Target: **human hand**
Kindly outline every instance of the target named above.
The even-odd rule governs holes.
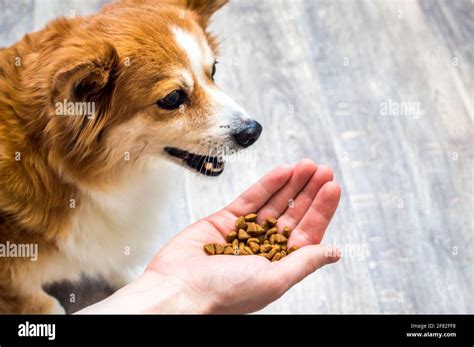
[[[116,300],[107,307],[115,310],[130,312],[169,313],[247,313],[257,311],[280,297],[291,287],[322,266],[335,262],[339,259],[338,252],[330,247],[320,244],[326,229],[337,208],[340,196],[340,186],[334,182],[332,170],[324,166],[318,166],[310,160],[304,159],[295,166],[282,166],[275,169],[262,178],[227,207],[193,224],[175,236],[152,260],[141,278],[115,294],[126,296],[127,306]],[[284,226],[290,226],[293,230],[288,242],[288,247],[295,245],[302,247],[277,262],[272,262],[261,256],[237,256],[224,255],[208,256],[203,249],[204,245],[210,243],[225,243],[225,237],[233,227],[238,216],[254,213],[258,213],[258,223],[268,217],[278,218],[279,233]],[[288,207],[289,200],[293,199],[293,208]]]

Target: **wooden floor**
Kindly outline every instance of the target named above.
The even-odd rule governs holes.
[[[249,154],[256,155],[258,165],[243,172],[240,163],[231,163],[223,176],[215,180],[190,175],[176,169],[178,180],[166,212],[175,217],[173,223],[166,225],[162,242],[189,223],[221,207],[277,163],[294,162],[305,156],[334,167],[336,178],[343,186],[342,203],[324,242],[342,247],[344,259],[339,263],[325,268],[305,280],[263,311],[267,313],[474,313],[473,125],[474,25],[472,0],[385,1],[279,0],[236,0],[216,16],[213,27],[223,40],[217,81],[265,126],[262,138]],[[0,45],[6,46],[16,41],[26,32],[39,29],[50,19],[58,15],[85,14],[95,11],[106,1],[54,0],[0,0]]]

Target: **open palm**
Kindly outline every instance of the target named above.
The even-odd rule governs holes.
[[[324,166],[318,166],[309,159],[301,160],[295,167],[284,166],[274,169],[251,187],[227,207],[193,224],[175,236],[157,255],[148,266],[147,271],[156,273],[181,286],[195,300],[190,300],[189,312],[238,313],[252,312],[261,309],[279,297],[295,284],[325,264],[333,263],[339,259],[337,251],[329,247],[320,244],[329,223],[336,210],[340,196],[340,186],[333,181],[332,169]],[[242,256],[238,257],[226,255],[208,256],[203,249],[203,245],[209,243],[224,243],[226,235],[233,229],[237,217],[255,212],[259,215],[258,223],[268,217],[278,218],[278,228],[281,233],[283,226],[290,226],[293,230],[288,242],[289,247],[296,245],[302,248],[277,262],[272,262],[261,256]]]

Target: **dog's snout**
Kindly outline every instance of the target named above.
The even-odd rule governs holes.
[[[253,120],[246,120],[236,133],[232,134],[239,145],[245,148],[250,146],[255,143],[258,139],[262,131],[262,126],[257,121]]]

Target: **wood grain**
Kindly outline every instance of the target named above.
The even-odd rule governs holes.
[[[277,163],[294,163],[305,156],[334,167],[336,178],[344,187],[341,205],[324,242],[338,244],[343,251],[343,260],[312,275],[262,312],[269,313],[474,313],[473,168],[473,110],[472,105],[474,65],[473,52],[473,3],[468,0],[383,1],[275,0],[235,0],[215,17],[213,28],[222,38],[221,54],[217,82],[265,126],[262,139],[247,153],[256,157],[258,164],[242,171],[242,162],[229,163],[225,174],[216,180],[197,177],[175,168],[178,180],[165,212],[176,218],[160,228],[164,231],[163,242],[189,223],[223,206]],[[39,29],[54,16],[92,13],[107,1],[0,0],[0,47],[13,43],[27,32]],[[396,105],[407,108],[399,112]]]

